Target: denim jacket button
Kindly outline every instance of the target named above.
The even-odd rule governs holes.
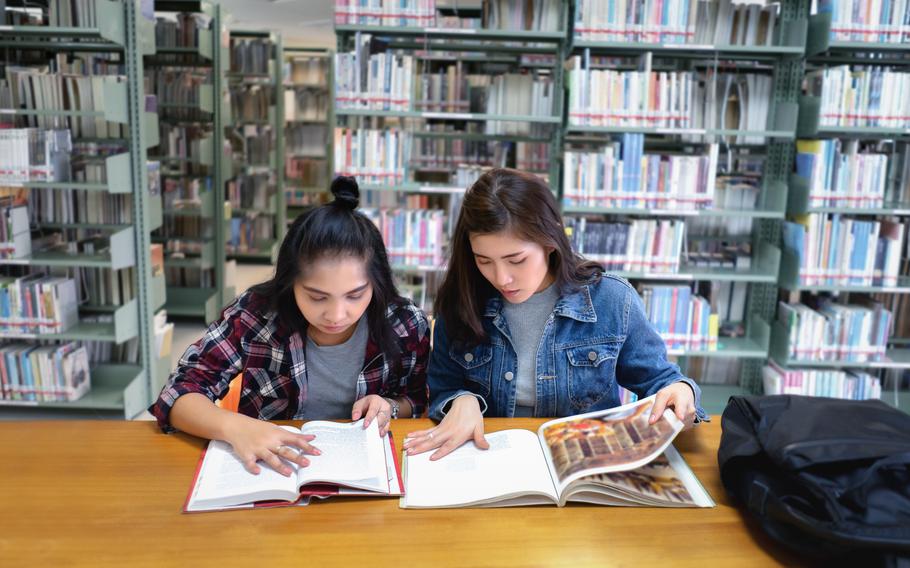
[[[474,357],[472,353],[466,353],[464,356],[464,360],[469,363],[473,361]]]
[[[513,379],[514,375],[511,371],[509,371],[504,374],[504,376],[505,380],[510,381]]]
[[[590,351],[588,354],[588,359],[591,361],[595,361],[597,358],[597,353],[594,351]]]

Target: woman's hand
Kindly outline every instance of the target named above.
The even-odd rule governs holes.
[[[437,460],[452,452],[472,438],[476,446],[481,449],[488,449],[489,445],[484,436],[483,418],[477,398],[471,395],[458,396],[452,403],[449,410],[438,426],[427,430],[413,432],[408,435],[403,445],[408,455],[415,455],[434,449],[438,449],[429,459]]]
[[[366,429],[373,420],[376,418],[380,436],[385,436],[388,432],[390,427],[391,413],[391,405],[388,400],[378,395],[368,395],[355,402],[352,408],[352,420],[357,421],[364,416],[363,428]]]
[[[253,474],[259,474],[261,470],[256,461],[260,460],[284,476],[290,476],[294,469],[285,462],[290,462],[304,468],[310,463],[304,454],[321,455],[321,451],[309,444],[316,436],[296,434],[272,423],[237,414],[232,416],[231,422],[227,425],[224,440],[232,445],[234,451],[241,460],[246,470]]]
[[[665,408],[672,408],[677,418],[685,425],[685,429],[691,428],[694,424],[695,416],[695,399],[694,392],[690,385],[682,381],[678,381],[662,389],[657,392],[649,421],[649,424],[654,424],[663,414]]]

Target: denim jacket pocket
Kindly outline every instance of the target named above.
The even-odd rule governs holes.
[[[614,388],[616,359],[623,343],[618,341],[572,347],[566,350],[566,355],[568,359],[568,396],[573,406],[579,409],[586,409],[598,402]]]
[[[491,386],[493,347],[488,345],[479,345],[473,348],[465,350],[450,348],[449,353],[450,358],[463,370],[463,375],[467,382],[466,388],[485,397],[490,394]]]

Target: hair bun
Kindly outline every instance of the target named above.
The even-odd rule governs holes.
[[[351,176],[337,176],[332,182],[330,189],[335,198],[332,203],[352,210],[357,209],[359,202],[359,188],[355,178]]]

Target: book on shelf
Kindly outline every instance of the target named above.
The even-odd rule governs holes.
[[[329,130],[327,124],[290,124],[285,128],[286,150],[286,156],[297,158],[325,158]]]
[[[810,207],[829,207],[874,208],[883,206],[886,189],[889,159],[887,155],[870,151],[862,146],[858,140],[799,140],[797,144],[796,173],[807,180],[808,190],[808,202]]]
[[[819,125],[835,127],[866,127],[900,129],[910,129],[910,98],[903,94],[910,91],[910,74],[892,70],[884,67],[839,65],[807,72],[804,80],[807,93],[820,98]]]
[[[570,502],[618,506],[685,507],[713,507],[714,503],[681,456],[671,444],[684,425],[667,409],[654,425],[647,424],[655,400],[652,396],[621,407],[547,421],[535,432],[527,430],[507,430],[486,434],[489,450],[478,450],[471,441],[439,461],[430,461],[431,452],[404,457],[405,494],[400,501],[401,508],[497,507],[539,505],[565,505]]]
[[[620,2],[608,2],[604,0],[580,0],[576,5],[574,35],[576,39],[588,41],[653,43],[659,44],[732,45],[772,45],[780,8],[776,3],[767,4],[763,1],[737,2],[730,0],[670,0],[639,5]]]
[[[408,159],[411,154],[411,143],[412,133],[391,129],[382,130],[339,128],[335,128],[333,149],[335,170],[336,175],[344,175],[355,176],[361,184],[396,185],[403,183],[408,177]]]
[[[226,249],[229,254],[256,252],[268,252],[259,249],[259,244],[273,238],[274,220],[269,216],[257,213],[248,213],[241,216],[232,217],[230,224],[230,233],[227,240]]]
[[[488,90],[485,94],[486,102],[485,113],[492,116],[507,115],[542,117],[552,117],[556,94],[556,89],[551,75],[543,73],[524,74],[512,73],[493,75]],[[542,135],[545,127],[525,121],[506,121],[492,120],[485,123],[485,133],[492,135]]]
[[[327,92],[323,92],[310,90],[301,90],[287,89],[284,93],[284,103],[285,115],[284,120],[289,122],[298,121],[326,121],[330,102],[329,95]]]
[[[88,357],[86,348],[78,342],[65,342],[61,344],[40,345],[21,343],[0,343],[0,399],[22,403],[55,402],[71,402],[79,399],[91,390],[91,380]]]
[[[18,277],[0,277],[0,330],[7,336],[14,335],[55,334],[65,332],[79,321],[76,281],[70,278],[48,276],[40,272]]]
[[[445,260],[444,254],[446,219],[445,212],[441,210],[411,209],[362,209],[363,213],[374,222],[382,235],[388,254],[389,264],[420,267],[427,266],[441,266]]]
[[[802,360],[817,361],[838,361],[865,362],[883,360],[893,325],[892,313],[876,302],[847,305],[833,302],[830,298],[818,298],[814,309],[804,303],[790,304],[781,301],[778,306],[778,319],[788,334],[788,358],[797,362]]]
[[[164,310],[158,310],[153,317],[153,323],[155,342],[155,349],[154,351],[159,359],[171,356],[171,350],[175,325],[171,322],[167,322],[167,312]]]
[[[586,217],[569,217],[564,222],[571,242],[575,251],[585,257],[602,263],[606,270],[640,271],[650,273],[673,273],[679,270],[685,235],[685,222],[677,220],[636,220],[624,222],[595,221]]]
[[[773,359],[763,369],[762,374],[764,395],[789,394],[859,400],[872,399],[881,399],[882,386],[879,378],[864,372],[821,369],[793,369],[780,366]]]
[[[355,51],[335,54],[335,104],[337,109],[362,109],[396,111],[409,111],[412,107],[412,97],[415,69],[413,56],[387,52],[371,53],[373,36],[357,32],[355,40]]]
[[[230,91],[230,99],[234,122],[255,121],[270,121],[270,110],[274,104],[274,88],[266,85],[233,85]]]
[[[291,433],[317,436],[312,444],[321,451],[321,455],[308,455],[309,465],[304,467],[285,461],[294,471],[290,476],[285,477],[264,463],[260,463],[260,474],[248,473],[228,442],[213,439],[202,453],[184,508],[184,512],[195,512],[275,506],[307,505],[313,497],[322,498],[334,496],[377,497],[403,495],[403,490],[394,442],[390,433],[381,437],[375,420],[365,429],[362,420],[346,424],[322,421],[305,422],[300,428],[284,426]]]
[[[257,174],[253,175],[240,175],[233,178],[226,183],[226,196],[233,209],[254,209],[264,212],[268,212],[270,197],[274,195],[275,190],[270,174]]]
[[[70,173],[70,157],[73,147],[69,129],[5,128],[0,130],[0,183],[17,183],[33,181],[50,182],[68,181]]]
[[[647,316],[665,342],[668,351],[701,350],[717,350],[719,325],[718,315],[712,312],[712,307],[709,300],[693,293],[692,289],[688,286],[652,285],[641,285],[639,290]]]
[[[29,222],[28,207],[18,205],[11,206],[0,206],[0,242],[0,259],[14,259],[28,257],[32,251],[32,243]]]
[[[95,3],[91,1],[85,1],[75,2],[71,0],[50,0],[41,4],[9,6],[9,9],[5,8],[6,2],[0,2],[0,25],[43,26],[72,28],[74,27],[89,28],[98,26]]]
[[[827,13],[831,14],[830,40],[848,42],[887,43],[910,43],[910,4],[904,1],[890,2],[876,2],[870,3],[863,0],[817,0],[812,3],[813,13],[820,14]]]
[[[795,222],[785,222],[783,226],[783,242],[786,250],[797,258],[799,269],[799,280],[802,285],[827,285],[896,286],[899,273],[901,254],[904,244],[906,229],[904,224],[887,220],[869,221],[846,217],[839,214],[807,214]]]
[[[245,75],[266,75],[272,73],[271,58],[275,47],[271,39],[259,38],[235,38],[230,38],[230,72],[235,73],[241,73]]]
[[[494,30],[525,31],[558,32],[565,4],[558,0],[537,0],[522,2],[516,2],[509,0],[483,0],[483,28]]]
[[[571,206],[644,208],[656,210],[694,211],[713,207],[718,156],[718,144],[709,144],[702,155],[680,155],[644,153],[644,134],[622,134],[620,139],[606,145],[600,152],[567,151],[564,156],[566,173],[564,177],[563,204]]]
[[[179,13],[162,13],[156,14],[155,29],[156,46],[160,48],[174,48],[178,47],[189,48],[194,48],[199,46],[201,30],[207,30],[211,28],[212,18],[201,12],[183,12]]]
[[[285,67],[284,74],[286,85],[293,86],[303,86],[324,87],[328,85],[329,62],[329,58],[324,56],[318,55],[309,56],[305,54],[298,54],[296,53],[287,58],[284,64]]]
[[[334,11],[334,20],[336,24],[409,27],[432,27],[436,22],[436,0],[374,0],[367,5],[359,0],[335,0]]]
[[[162,159],[171,160],[176,158],[186,160],[201,161],[206,157],[202,155],[203,142],[212,135],[212,129],[202,124],[176,124],[161,122],[159,126],[159,142],[157,152]]]

